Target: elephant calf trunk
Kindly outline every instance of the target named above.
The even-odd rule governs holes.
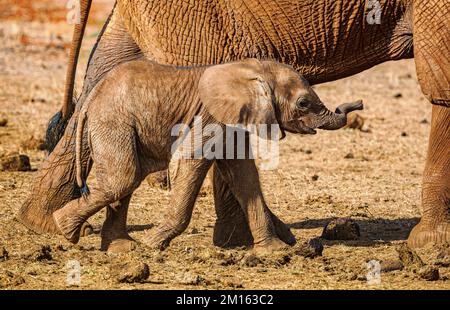
[[[318,127],[318,128],[326,130],[336,130],[341,128],[345,126],[347,122],[347,114],[355,110],[362,110],[363,106],[362,99],[354,102],[341,104],[341,105],[337,107],[335,112],[328,111],[324,121],[323,125]]]

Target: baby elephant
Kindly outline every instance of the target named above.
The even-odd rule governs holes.
[[[173,153],[173,146],[178,138],[171,133],[178,124],[186,124],[192,127],[198,117],[202,117],[202,127],[213,124],[223,128],[231,126],[278,125],[281,131],[304,134],[316,134],[315,128],[332,130],[341,128],[346,125],[346,114],[363,106],[361,102],[341,105],[334,113],[327,109],[305,79],[290,67],[276,62],[248,59],[243,61],[212,66],[185,68],[161,65],[145,60],[134,61],[122,64],[111,71],[97,84],[80,113],[77,131],[76,155],[77,161],[77,183],[82,189],[83,196],[70,202],[64,207],[54,213],[55,223],[65,237],[73,243],[78,242],[82,224],[91,216],[106,206],[115,202],[116,209],[127,210],[132,193],[150,173],[167,169]],[[195,201],[208,170],[213,162],[231,163],[228,158],[208,158],[204,157],[182,160],[177,168],[176,182],[172,186],[171,207],[176,211],[144,241],[148,244],[158,248],[165,248],[174,237],[182,233],[188,226]],[[238,173],[227,176],[227,181],[235,190],[234,194],[242,207],[254,240],[254,244],[274,248],[286,246],[274,233],[270,213],[265,204],[256,198],[262,196],[257,172],[252,159],[233,160],[233,165],[239,165]],[[96,168],[97,185],[88,190],[84,180],[80,160],[84,128],[87,127],[87,134],[92,160]],[[132,241],[126,232],[115,239]],[[207,142],[203,137],[200,141],[200,148]],[[102,234],[102,239],[109,237]],[[191,152],[195,154],[195,146]]]

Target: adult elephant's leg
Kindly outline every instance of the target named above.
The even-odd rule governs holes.
[[[254,160],[246,159],[234,160],[218,160],[217,163],[221,175],[225,182],[229,186],[229,190],[235,198],[237,202],[230,204],[231,207],[240,206],[244,215],[253,238],[254,247],[265,250],[275,250],[283,248],[288,244],[291,245],[295,243],[295,238],[285,224],[274,215],[268,208],[262,194],[261,189],[258,172]],[[242,214],[235,211],[231,213],[223,210],[219,210],[218,215]],[[230,237],[233,237],[233,232],[229,230]],[[228,206],[222,205],[218,205],[223,208]],[[226,241],[225,237],[220,239]],[[241,221],[240,216],[237,220]]]
[[[214,227],[213,240],[214,245],[226,248],[230,247],[249,246],[253,245],[253,238],[244,213],[238,202],[233,195],[227,183],[226,184],[218,169],[217,164],[214,164],[213,169],[213,182],[214,202],[216,214],[216,222]]]
[[[413,247],[420,247],[432,242],[435,243],[446,243],[450,244],[450,107],[437,106],[435,105],[432,112],[432,120],[427,161],[423,177],[422,194],[422,203],[423,213],[420,223],[416,225],[410,234],[408,241],[409,245]]]
[[[26,226],[34,231],[42,233],[59,233],[52,219],[53,212],[63,206],[71,200],[80,196],[75,180],[75,151],[74,153],[76,125],[79,111],[89,93],[102,76],[118,64],[128,60],[134,59],[142,56],[139,49],[126,31],[120,19],[114,13],[106,24],[91,56],[82,93],[77,103],[77,107],[65,130],[64,134],[53,151],[45,161],[34,179],[30,194],[19,211],[16,218]],[[89,148],[84,144],[82,158],[83,170],[87,166],[89,155]],[[87,139],[82,140],[85,144]]]
[[[416,0],[414,4],[414,55],[418,79],[422,90],[426,97],[433,103],[431,128],[427,158],[423,179],[422,194],[422,203],[423,213],[420,223],[414,228],[409,237],[408,242],[412,247],[421,247],[428,243],[450,243],[450,61],[448,56],[450,52],[450,35],[448,28],[450,21],[450,8],[445,1],[431,0]]]
[[[233,171],[227,171],[227,169],[239,169],[239,166],[218,165],[216,163],[213,167],[213,182],[215,209],[217,217],[214,229],[213,241],[215,246],[224,247],[230,247],[249,246],[253,245],[253,239],[245,214],[240,205],[231,191],[229,186],[222,175],[233,175]],[[295,238],[288,227],[275,215],[267,208],[268,213],[274,226],[276,235],[283,241],[288,244],[295,244]]]
[[[203,159],[199,160],[191,159],[183,159],[174,165],[175,169],[170,169],[170,182],[171,188],[170,211],[165,217],[165,221],[159,226],[148,231],[143,241],[148,246],[162,250],[168,247],[172,239],[179,235],[188,227],[192,214],[195,202],[207,173],[212,163],[210,160]]]

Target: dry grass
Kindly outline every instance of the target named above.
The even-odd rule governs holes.
[[[285,263],[286,252],[268,256],[257,267],[248,267],[241,262],[246,250],[223,251],[212,246],[212,232],[215,218],[211,193],[198,200],[191,224],[186,233],[174,240],[170,248],[162,253],[151,251],[142,246],[137,251],[119,256],[111,256],[99,251],[99,234],[82,239],[79,245],[73,246],[58,236],[34,235],[12,220],[27,195],[35,172],[0,172],[0,254],[3,245],[9,253],[9,259],[0,262],[0,285],[17,289],[66,289],[66,262],[71,259],[80,260],[82,267],[82,288],[139,289],[257,288],[266,289],[369,289],[366,280],[366,262],[372,259],[381,260],[397,258],[395,247],[404,241],[420,215],[420,182],[425,159],[431,107],[422,96],[415,76],[413,60],[384,64],[354,77],[315,87],[318,93],[329,106],[333,107],[345,101],[363,98],[366,108],[362,113],[371,132],[367,133],[355,130],[343,130],[335,132],[320,132],[315,136],[289,136],[282,144],[279,170],[261,172],[266,198],[273,211],[289,224],[297,238],[319,236],[324,225],[332,218],[350,216],[360,224],[362,235],[360,241],[326,242],[323,257],[314,259],[292,256],[290,262]],[[48,120],[58,109],[62,98],[67,45],[72,29],[62,20],[60,7],[24,14],[21,10],[32,2],[42,8],[42,1],[15,1],[18,6],[3,10],[6,1],[0,1],[0,39],[3,45],[0,51],[0,118],[8,118],[8,125],[0,128],[0,155],[15,151],[28,154],[35,169],[46,158],[43,151],[21,149],[21,143],[31,136],[42,137]],[[168,192],[143,184],[134,195],[131,205],[129,220],[131,235],[138,240],[143,237],[143,230],[162,221],[168,206]],[[376,288],[390,289],[449,288],[450,268],[440,267],[441,281],[426,282],[410,271],[397,271],[382,275],[382,284]],[[110,266],[114,263],[128,260],[141,261],[150,264],[150,282],[136,285],[115,283],[110,276]],[[88,39],[83,50],[81,69],[85,66],[87,55],[99,28],[94,24],[89,29]],[[43,244],[51,247],[52,260],[35,260],[35,254]],[[105,214],[99,214],[92,222],[98,230]],[[7,270],[26,282],[13,281],[5,275]],[[107,12],[99,10],[99,15],[106,19]],[[50,20],[39,20],[50,13]],[[347,153],[352,153],[354,158],[346,158]],[[315,181],[311,180],[313,175],[320,177]],[[193,227],[199,232],[192,235]]]

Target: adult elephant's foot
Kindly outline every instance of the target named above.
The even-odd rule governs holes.
[[[408,244],[412,247],[421,247],[429,243],[445,244],[450,244],[450,122],[450,100],[448,100],[448,107],[433,106],[430,137],[426,164],[423,177],[422,190],[422,202],[423,212],[421,220],[412,230],[408,239]]]
[[[213,236],[213,245],[225,248],[240,247],[249,247],[253,245],[253,238],[246,219],[242,210],[238,204],[233,206],[229,205],[230,208],[235,208],[235,212],[229,212],[225,218],[218,218],[215,224]],[[295,238],[288,226],[269,210],[271,219],[274,225],[275,237],[279,238],[284,244],[293,245],[297,242]]]
[[[429,243],[442,244],[450,244],[450,223],[442,223],[437,225],[433,227],[427,226],[421,222],[415,226],[411,232],[408,239],[408,245],[413,248],[417,248],[422,247]]]
[[[277,238],[270,238],[263,241],[255,243],[253,248],[256,253],[261,254],[269,254],[275,252],[288,250],[291,247],[281,240]]]
[[[128,206],[130,197],[127,197],[106,208],[106,219],[102,226],[101,235],[101,250],[111,253],[129,252],[135,249],[137,245],[136,241],[128,234],[126,226]]]

